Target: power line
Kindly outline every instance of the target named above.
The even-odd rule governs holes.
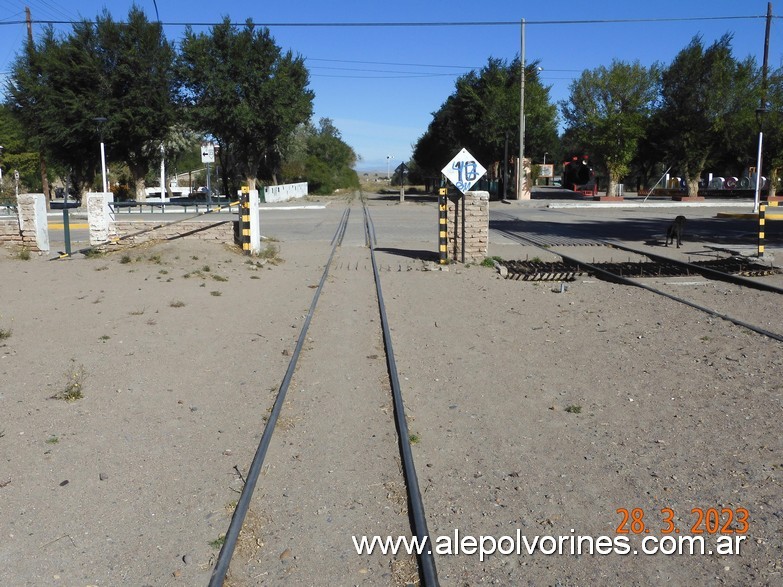
[[[375,69],[353,68],[343,67],[316,66],[310,66],[310,70],[329,70],[346,71],[361,72],[378,73],[401,74],[426,75],[443,76],[448,76],[461,75],[457,72],[445,73],[403,71],[381,70]]]
[[[0,24],[1,24],[7,21],[5,20],[8,19],[18,17],[24,14],[24,11],[20,11],[20,12],[15,13],[3,19],[0,19]]]
[[[520,20],[513,21],[484,21],[462,22],[458,21],[406,22],[274,22],[267,23],[261,22],[253,22],[254,26],[273,28],[408,28],[435,27],[520,26]],[[598,19],[582,20],[556,20],[526,21],[526,26],[549,25],[581,25],[647,23],[694,22],[766,19],[766,15],[747,15],[743,16],[679,17],[657,18]],[[160,22],[164,26],[179,26],[206,27],[223,25],[223,22]],[[65,25],[83,22],[74,20],[46,20],[39,19],[31,21],[35,24]],[[25,20],[0,22],[0,25],[23,24]],[[246,22],[229,24],[236,27],[246,26]],[[781,19],[783,16],[773,16],[772,19]],[[95,21],[88,20],[85,22],[94,23]]]
[[[442,77],[452,77],[460,75],[456,73],[410,73],[412,74],[390,75],[345,75],[315,74],[311,74],[311,77],[342,78],[359,79],[392,79],[415,78]],[[392,74],[396,72],[388,72]]]
[[[479,67],[473,66],[447,65],[427,64],[396,63],[392,62],[361,61],[355,60],[328,59],[320,58],[313,58],[307,57],[306,61],[316,61],[340,63],[353,63],[358,64],[383,65],[413,67],[426,67],[445,68],[468,69],[476,69]]]
[[[74,14],[66,9],[60,7],[58,3],[45,0],[38,0],[40,3],[42,5],[48,9],[50,13],[60,15],[61,17],[72,18]],[[38,9],[37,7],[33,7],[34,9]]]

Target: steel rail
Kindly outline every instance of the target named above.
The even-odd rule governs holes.
[[[783,342],[783,335],[770,331],[701,305],[623,276],[618,275],[589,263],[574,258],[567,255],[539,245],[523,237],[508,231],[495,229],[506,237],[521,243],[532,245],[559,256],[563,259],[584,268],[594,274],[599,275],[610,281],[640,288],[662,296],[696,309],[714,317],[717,317],[772,339]]]
[[[409,438],[409,432],[405,415],[403,398],[393,348],[390,328],[384,302],[379,272],[375,254],[375,248],[377,244],[374,226],[363,196],[362,202],[367,240],[370,251],[387,360],[387,364],[392,390],[395,418],[408,495],[409,511],[413,524],[413,530],[421,544],[426,544],[427,548],[418,554],[419,571],[423,587],[438,587],[439,583],[420,489]]]
[[[350,208],[345,209],[332,242],[332,248],[300,333],[293,353],[270,414],[253,460],[247,474],[241,494],[234,512],[209,583],[209,587],[222,587],[254,491],[268,448],[303,346],[305,341],[307,332],[337,248],[341,245],[350,213]]]

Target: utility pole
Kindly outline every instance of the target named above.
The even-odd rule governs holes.
[[[50,190],[48,181],[48,177],[46,161],[44,155],[42,145],[39,149],[39,160],[42,186],[42,190],[45,196],[46,208],[50,210]],[[26,6],[25,8],[28,42],[31,48],[34,49],[34,45],[32,29],[32,21],[30,8]]]
[[[757,157],[755,189],[754,202],[754,213],[759,213],[761,182],[763,134],[763,119],[767,109],[767,85],[769,44],[772,15],[772,3],[768,2],[767,10],[764,49],[762,71],[761,99],[760,106],[756,111],[756,115],[759,128],[758,150]],[[774,195],[775,186],[770,184],[768,195]]]

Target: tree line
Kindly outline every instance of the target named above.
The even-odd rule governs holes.
[[[113,182],[126,181],[137,201],[145,199],[145,184],[164,155],[167,161],[183,160],[201,166],[197,153],[202,139],[216,143],[222,193],[233,194],[242,184],[255,188],[257,182],[272,184],[288,181],[309,181],[314,193],[330,193],[336,189],[359,186],[354,166],[358,157],[329,119],[322,119],[317,126],[312,122],[314,92],[308,88],[309,74],[302,57],[281,49],[265,27],[256,27],[250,19],[242,26],[233,25],[228,18],[200,34],[188,27],[176,45],[166,38],[160,22],[150,22],[143,11],[133,6],[125,22],[115,21],[106,9],[94,20],[75,23],[68,34],[58,35],[50,25],[36,41],[29,39],[13,64],[0,114],[0,129],[5,137],[4,168],[17,167],[28,187],[45,190],[51,176],[66,177],[79,194],[100,185],[100,140],[104,140]]]
[[[540,80],[538,62],[525,65],[525,155],[540,163],[546,153],[552,163],[586,155],[606,181],[607,193],[614,193],[615,185],[629,180],[650,186],[667,170],[684,179],[689,195],[696,195],[703,175],[709,171],[717,175],[741,177],[756,164],[758,132],[764,130],[764,168],[775,187],[783,156],[783,67],[765,76],[753,57],[739,59],[733,56],[730,33],[708,45],[697,35],[667,65],[656,63],[650,66],[619,60],[584,72],[570,84],[569,98],[553,105],[547,87]],[[511,156],[519,150],[520,63],[490,58],[485,67],[458,78],[454,91],[435,114],[426,132],[417,140],[412,161],[421,175],[439,176],[441,167],[463,146],[480,160],[488,163],[503,161],[507,151]],[[562,119],[565,132],[559,137],[556,128]]]

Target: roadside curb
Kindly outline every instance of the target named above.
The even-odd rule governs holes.
[[[748,206],[752,208],[753,202],[749,201],[715,202],[626,202],[553,202],[547,205],[548,208],[558,209],[563,208],[672,208],[679,208],[686,207],[691,208],[730,207],[734,208]]]

